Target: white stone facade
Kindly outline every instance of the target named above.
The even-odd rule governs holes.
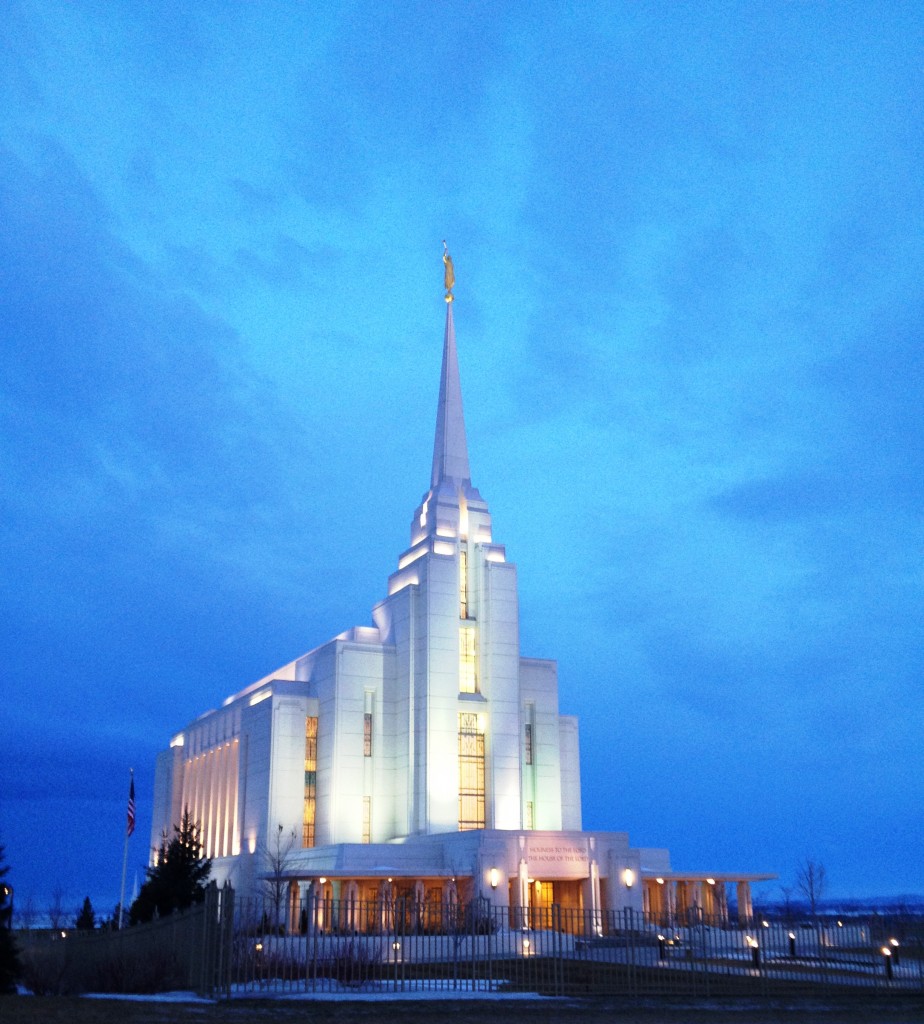
[[[447,314],[431,485],[412,519],[410,544],[387,583],[387,595],[372,611],[373,626],[352,628],[246,688],[183,729],[157,761],[151,849],[188,808],[201,826],[206,855],[213,857],[213,876],[245,890],[256,888],[276,833],[298,837],[286,855],[285,874],[302,891],[322,878],[335,895],[373,891],[368,886],[397,878],[418,885],[466,884],[470,893],[513,906],[529,906],[542,883],[558,887],[558,898],[585,909],[643,909],[642,878],[671,872],[667,851],[632,849],[624,832],[582,833],[577,719],[559,714],[556,662],[521,657],[516,568],[493,538],[489,509],[470,480],[451,302]]]

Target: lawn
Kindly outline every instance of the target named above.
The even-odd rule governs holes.
[[[804,1024],[924,1024],[924,997],[879,999],[758,1001],[754,1000],[692,1000],[546,999],[396,1000],[244,999],[227,1002],[186,1002],[26,996],[0,998],[0,1020],[5,1024],[245,1024],[265,1022],[276,1024],[435,1024],[497,1024],[500,1017],[505,1024],[783,1024]]]

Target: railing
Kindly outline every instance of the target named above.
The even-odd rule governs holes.
[[[214,883],[206,889],[203,902],[183,911],[147,923],[112,931],[83,932],[72,929],[48,931],[16,936],[20,948],[26,986],[37,994],[77,994],[88,992],[144,993],[176,989],[191,990],[203,995],[213,995],[225,990],[230,968],[229,956],[234,944],[234,894],[229,885],[220,890]]]
[[[23,947],[23,959],[38,992],[193,990],[203,995],[333,992],[531,992],[544,995],[711,996],[731,995],[761,997],[865,991],[875,993],[924,993],[924,919],[887,923],[884,919],[799,922],[757,921],[752,928],[702,922],[668,925],[636,912],[587,912],[557,905],[524,909],[492,906],[488,901],[427,903],[408,898],[368,901],[319,899],[297,902],[236,896],[229,887],[210,886],[203,904],[180,914],[113,933],[69,933],[66,938],[33,940]]]
[[[669,928],[636,912],[588,912],[556,905],[525,910],[494,907],[484,900],[467,904],[426,904],[403,898],[376,901],[316,900],[280,908],[262,900],[239,898],[226,987],[235,991],[524,991],[553,995],[761,995],[861,989],[883,992],[924,991],[924,962],[920,938],[913,936],[884,955],[882,935],[868,922],[757,923],[755,928],[697,923]]]

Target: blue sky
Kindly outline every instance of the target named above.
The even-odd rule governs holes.
[[[4,711],[0,719],[0,834],[17,894],[44,906],[57,885],[76,908],[87,893],[104,910],[118,898],[128,767],[136,769],[140,826],[129,849],[130,880],[145,865],[154,758],[175,730],[234,691],[369,615],[408,540],[410,515],[428,485],[443,323],[441,239],[448,238],[457,274],[455,315],[474,483],[490,503],[497,538],[520,568],[522,653],[559,659],[562,711],[580,715],[585,827],[628,830],[635,845],[669,846],[678,869],[775,871],[787,885],[806,856],[825,862],[832,895],[924,892],[922,465],[924,218],[924,16],[913,3],[520,4],[277,4],[12,3],[0,27],[0,530],[0,610]]]

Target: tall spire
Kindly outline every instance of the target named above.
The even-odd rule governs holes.
[[[447,311],[431,479],[431,488],[436,489],[443,480],[451,479],[459,486],[470,481],[470,474],[453,319],[453,303],[447,300]]]
[[[453,317],[453,302],[452,289],[455,280],[452,262],[444,243],[446,321],[430,487],[414,514],[411,524],[411,548],[402,558],[414,551],[420,554],[418,547],[427,536],[445,546],[448,538],[455,536],[491,545],[491,520],[487,505],[471,481]],[[503,550],[498,546],[493,558],[503,560]],[[396,586],[403,586],[411,577],[402,577],[400,583],[392,582]]]

